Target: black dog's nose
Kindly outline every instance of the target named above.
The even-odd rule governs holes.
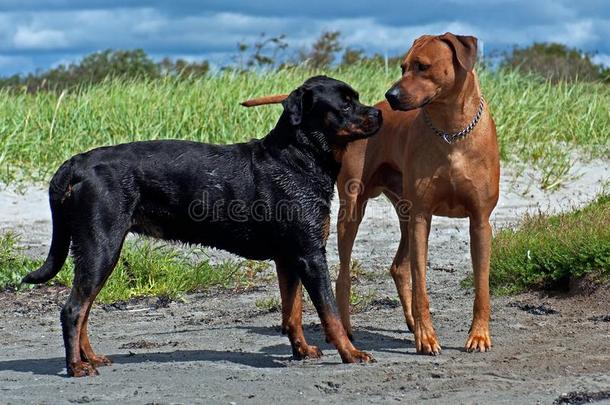
[[[381,118],[381,112],[380,110],[376,108],[372,108],[369,112],[369,116],[374,119],[378,119]]]
[[[387,99],[390,104],[391,105],[395,105],[399,103],[399,96],[400,92],[398,88],[396,87],[391,87],[385,94],[386,99]]]

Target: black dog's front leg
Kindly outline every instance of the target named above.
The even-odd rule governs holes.
[[[370,362],[374,361],[372,356],[355,348],[349,339],[339,317],[335,299],[332,293],[330,278],[324,253],[318,255],[314,255],[297,259],[296,266],[297,272],[311,299],[318,313],[328,341],[336,347],[344,363],[365,362]]]
[[[296,273],[280,261],[276,261],[276,266],[281,295],[282,307],[282,333],[287,335],[291,343],[294,359],[319,358],[322,354],[321,350],[317,347],[308,344],[303,333],[302,320],[302,292],[300,279]]]

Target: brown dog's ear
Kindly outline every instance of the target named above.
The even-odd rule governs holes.
[[[467,71],[471,71],[474,67],[477,56],[477,38],[472,36],[467,36],[455,35],[448,32],[438,37],[442,40],[449,44],[453,51],[460,65]]]
[[[293,126],[297,126],[301,124],[304,113],[308,111],[311,107],[311,90],[303,87],[299,87],[290,93],[286,99],[282,103],[285,113],[287,113],[290,122]]]

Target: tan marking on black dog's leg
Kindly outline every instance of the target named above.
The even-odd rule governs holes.
[[[102,366],[111,365],[112,363],[111,359],[103,355],[95,353],[91,346],[88,335],[88,324],[89,314],[95,297],[93,297],[88,306],[83,322],[80,333],[80,341],[79,339],[81,356],[82,360],[87,362],[91,364],[96,367]]]
[[[95,366],[111,364],[110,360],[103,356],[96,355],[91,347],[88,336],[87,324],[91,305],[115,267],[118,260],[126,233],[118,234],[113,240],[112,235],[108,235],[109,242],[104,246],[104,255],[95,254],[99,251],[98,241],[83,237],[79,235],[72,237],[76,247],[77,257],[75,257],[75,276],[71,294],[62,312],[62,326],[64,333],[64,341],[66,349],[66,358],[68,374],[75,377],[98,375]],[[75,307],[78,311],[78,316],[75,316]]]
[[[92,376],[98,374],[94,366],[82,360],[80,346],[80,341],[81,331],[90,301],[88,297],[81,292],[78,288],[73,287],[69,297],[61,312],[61,319],[66,355],[66,366],[68,375],[75,377]]]
[[[298,273],[304,286],[307,290],[316,309],[320,318],[327,337],[327,341],[335,345],[344,363],[363,362],[369,362],[374,361],[372,356],[355,348],[349,339],[339,317],[334,297],[333,297],[329,274],[325,256],[321,254],[301,259],[297,262]]]
[[[343,362],[348,363],[375,362],[375,361],[371,354],[361,351],[354,347],[350,339],[349,339],[340,319],[335,312],[327,308],[323,309],[319,313],[321,318],[322,324],[326,334],[328,342],[334,345],[337,349]]]
[[[105,276],[99,285],[95,286],[95,289],[90,299],[80,333],[80,348],[82,360],[87,362],[96,367],[111,365],[112,361],[109,357],[95,353],[90,343],[88,333],[88,321],[91,308],[95,299],[103,287],[116,265],[122,248],[122,242],[119,249],[120,250],[116,253],[112,264],[109,269],[105,271]]]
[[[284,268],[276,261],[276,266],[282,302],[282,333],[287,334],[291,344],[294,358],[299,360],[307,358],[319,358],[322,354],[320,349],[307,343],[303,332],[302,323],[302,293],[301,284],[298,278],[295,274],[291,274],[289,269]]]

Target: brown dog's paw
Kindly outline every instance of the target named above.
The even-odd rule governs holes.
[[[111,365],[113,364],[112,360],[108,357],[103,355],[96,355],[91,359],[87,359],[87,362],[91,364],[96,367],[107,366]]]
[[[316,346],[307,345],[309,346],[302,347],[293,353],[293,357],[297,360],[311,359],[315,359],[320,358],[323,354],[321,350]]]
[[[414,334],[415,338],[416,351],[421,354],[438,355],[441,353],[441,347],[435,332],[431,326],[425,326],[424,324],[416,322]]]
[[[85,362],[79,362],[75,363],[71,363],[67,370],[68,375],[72,377],[76,377],[95,376],[99,375],[99,373],[93,365],[89,363]]]
[[[490,350],[492,346],[491,338],[489,332],[489,328],[472,328],[469,337],[465,346],[465,350],[468,352],[486,352]]]
[[[343,363],[375,363],[376,361],[372,355],[368,353],[355,349],[351,350],[347,356],[342,356]]]

